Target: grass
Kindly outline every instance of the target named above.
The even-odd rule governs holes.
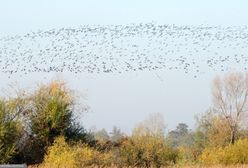
[[[180,166],[166,167],[169,168],[248,168],[248,165],[234,165],[228,166],[218,165],[208,166],[197,165],[193,166]],[[31,166],[28,166],[28,168],[53,168],[51,167],[42,167],[35,165]],[[97,166],[91,166],[89,167],[85,167],[88,168],[101,168]],[[110,167],[108,168],[118,168],[114,166]],[[128,168],[136,168],[134,167],[125,167]]]

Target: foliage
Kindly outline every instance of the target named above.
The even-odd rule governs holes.
[[[167,146],[164,140],[165,139],[148,136],[141,136],[139,137],[132,137],[123,142],[122,146],[119,149],[119,156],[117,155],[120,159],[119,162],[120,162],[122,166],[126,166],[151,167],[157,167],[166,166],[168,165],[176,162],[178,155],[177,151]]]
[[[53,82],[47,86],[43,86],[38,89],[30,98],[31,99],[32,107],[30,110],[31,130],[34,135],[43,143],[46,145],[50,145],[53,141],[56,136],[60,135],[64,135],[67,128],[69,128],[72,122],[72,106],[73,104],[71,96],[67,89],[65,87],[63,83]]]
[[[112,142],[117,142],[123,138],[124,137],[124,133],[121,132],[121,129],[115,126],[114,126],[111,132],[110,133],[111,136],[110,139]]]
[[[22,94],[21,96],[11,99],[12,105],[18,110],[18,115],[22,117],[23,121],[22,123],[25,129],[25,133],[23,134],[22,141],[19,146],[18,152],[14,158],[15,162],[24,162],[30,164],[38,163],[42,162],[45,153],[47,149],[53,142],[56,137],[61,136],[65,136],[66,140],[70,141],[89,140],[85,131],[79,124],[77,124],[74,118],[75,108],[75,100],[71,90],[67,88],[64,82],[60,81],[53,81],[46,85],[40,85],[34,92]]]
[[[18,120],[16,118],[14,113],[13,115],[13,110],[8,101],[0,100],[0,164],[11,162],[12,160],[13,155],[16,153],[18,145],[18,141],[21,136],[22,128]]]
[[[230,129],[226,120],[219,117],[217,119],[217,117],[213,119],[212,123],[211,128],[208,132],[208,135],[209,145],[215,147],[223,147],[229,144],[230,142]]]
[[[68,167],[75,168],[77,165],[75,158],[76,156],[75,150],[68,145],[65,141],[64,137],[60,137],[58,138],[57,138],[52,146],[48,148],[48,152],[44,159],[44,165],[54,167]]]
[[[229,124],[228,124],[226,119],[223,118],[215,113],[214,113],[212,109],[211,109],[206,112],[202,114],[197,117],[197,128],[196,132],[201,133],[202,139],[201,143],[202,145],[200,146],[211,147],[223,147],[229,144],[230,142],[230,129]],[[239,135],[237,135],[236,138],[239,138]]]
[[[179,123],[176,129],[172,131],[170,131],[166,138],[168,144],[174,148],[178,149],[179,153],[178,162],[178,164],[193,164],[197,163],[197,160],[200,154],[201,154],[205,147],[205,143],[204,134],[200,131],[198,130],[194,132],[189,130],[187,125],[183,123]]]
[[[131,136],[125,136],[118,127],[114,127],[110,134],[104,129],[94,133],[87,132],[83,127],[78,124],[75,118],[75,113],[81,109],[76,109],[75,97],[70,89],[62,81],[54,81],[46,85],[42,85],[33,92],[24,92],[12,98],[0,100],[0,163],[20,163],[35,164],[43,162],[42,166],[49,167],[64,167],[73,168],[93,166],[106,167],[110,166],[125,167],[162,167],[177,163],[177,165],[194,164],[200,162],[206,165],[221,164],[225,165],[248,164],[248,133],[245,121],[246,95],[246,90],[245,77],[236,74],[224,79],[215,81],[214,90],[214,107],[198,118],[197,123],[197,127],[195,131],[189,130],[187,125],[183,123],[179,123],[176,129],[169,132],[165,138],[165,125],[162,115],[158,113],[152,114],[146,119],[134,128]],[[227,105],[233,105],[233,98],[238,97],[243,100],[237,100],[236,109],[232,107],[231,110],[222,111],[224,107],[221,102]],[[239,88],[235,81],[239,83],[242,88]]]
[[[209,148],[205,149],[201,156],[200,157],[200,161],[205,164],[211,165],[216,164],[223,164],[227,165],[240,164],[247,164],[248,162],[248,139],[239,139],[235,144],[226,146],[227,147],[221,147]]]
[[[198,161],[198,157],[202,154],[203,151],[206,147],[206,138],[203,132],[202,132],[198,130],[192,133],[193,135],[193,139],[192,146],[190,148],[191,153],[189,154],[193,160],[193,162]]]
[[[218,75],[215,79],[213,85],[213,93],[212,91],[214,109],[219,115],[222,119],[226,120],[226,124],[228,128],[229,136],[229,142],[233,144],[238,138],[237,137],[241,124],[246,121],[247,117],[248,107],[248,73],[230,73],[228,74],[222,78],[221,79]]]
[[[178,158],[177,165],[181,165],[192,164],[197,162],[197,160],[195,160],[194,155],[194,149],[193,149],[189,147],[184,146],[180,146],[179,148],[178,146]]]
[[[110,137],[107,131],[103,128],[104,129],[102,129],[98,131],[94,132],[94,136],[97,141],[101,142],[105,142],[109,140],[110,138]]]
[[[107,153],[101,153],[85,144],[80,144],[72,146],[71,146],[67,143],[65,141],[64,137],[58,137],[52,146],[48,148],[48,152],[46,156],[45,157],[43,165],[47,167],[52,167],[57,168],[55,167],[62,168],[60,167],[73,168],[78,168],[88,166],[96,165],[100,165],[105,166],[110,164],[110,162],[111,154]]]
[[[176,148],[180,146],[191,146],[193,141],[193,137],[191,135],[189,130],[188,129],[188,125],[184,123],[179,123],[176,128],[176,129],[169,132],[166,138],[168,142],[172,147]]]

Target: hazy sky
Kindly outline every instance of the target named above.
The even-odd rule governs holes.
[[[20,34],[27,33],[31,31],[46,30],[51,28],[72,27],[88,24],[122,24],[146,22],[155,22],[161,24],[192,25],[197,25],[204,24],[230,26],[248,25],[248,0],[242,0],[160,0],[72,0],[0,0],[0,36]],[[128,74],[124,76],[71,76],[67,74],[61,74],[73,87],[82,91],[87,89],[88,101],[92,109],[92,113],[88,114],[83,121],[88,128],[94,125],[98,128],[104,127],[109,130],[114,125],[120,126],[124,131],[130,131],[135,124],[145,118],[149,113],[158,112],[163,114],[168,125],[171,129],[179,122],[186,122],[193,127],[194,115],[199,112],[206,110],[211,103],[211,80],[215,74],[206,74],[196,79],[183,74],[167,73],[168,74],[159,73],[165,82],[161,82],[153,73],[144,73],[139,74]],[[31,75],[25,78],[17,78],[8,79],[4,74],[0,74],[0,80],[2,80],[0,87],[6,87],[8,83],[15,81],[29,85],[40,79],[38,75]]]
[[[154,21],[159,23],[172,24],[202,24],[225,25],[244,25],[248,24],[247,14],[248,12],[247,8],[248,4],[247,0],[166,0],[87,0],[44,0],[40,1],[36,0],[0,0],[0,30],[1,34],[6,34],[18,32],[27,32],[31,30],[46,29],[57,27],[67,26],[71,27],[83,24],[118,24],[144,22],[149,22]]]

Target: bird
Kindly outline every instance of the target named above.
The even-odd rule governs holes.
[[[97,75],[102,74],[119,74],[131,72],[150,71],[156,73],[157,70],[178,71],[191,75],[195,78],[207,71],[224,71],[231,69],[240,68],[246,70],[248,61],[248,27],[228,27],[203,25],[197,26],[184,26],[153,23],[140,23],[117,25],[83,25],[76,27],[64,27],[57,29],[32,31],[22,35],[6,36],[0,37],[0,73],[7,73],[11,78],[14,74],[25,75],[38,72],[46,73],[61,72],[68,72],[76,74],[88,73]]]

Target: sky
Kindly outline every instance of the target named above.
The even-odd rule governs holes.
[[[201,24],[224,25],[244,25],[248,24],[247,13],[248,2],[244,0],[164,0],[86,0],[44,0],[40,1],[34,0],[10,0],[6,1],[2,0],[0,2],[0,30],[1,34],[5,34],[22,33],[32,31],[39,29],[47,29],[66,26],[71,27],[86,24],[120,24],[146,22],[154,22],[166,24],[190,24],[197,25]]]
[[[241,26],[248,25],[248,12],[247,8],[248,4],[248,0],[144,0],[61,0],[0,0],[0,36],[15,35],[27,33],[31,31],[46,30],[53,28],[70,27],[76,27],[87,24],[94,25],[122,24],[137,23],[146,22],[144,23],[154,22],[160,24],[193,25],[211,25],[234,26]],[[82,123],[88,128],[95,126],[98,128],[104,127],[110,131],[113,125],[118,126],[126,132],[130,132],[136,123],[143,120],[149,113],[158,112],[163,114],[169,129],[173,129],[178,122],[185,122],[192,127],[194,126],[194,117],[197,113],[205,111],[211,104],[211,80],[217,74],[206,74],[197,79],[186,76],[182,74],[168,73],[166,74],[160,73],[161,77],[165,79],[164,83],[157,79],[153,73],[145,73],[137,74],[128,74],[124,76],[79,76],[73,77],[67,74],[58,74],[67,80],[72,87],[83,92],[87,92],[87,101],[91,108],[91,112],[82,118]],[[40,81],[39,76],[33,75],[20,79],[21,78],[8,79],[4,74],[0,74],[0,87],[4,89],[10,82],[16,81],[26,86],[32,85],[34,81]],[[47,79],[53,78],[56,74],[51,74]]]

